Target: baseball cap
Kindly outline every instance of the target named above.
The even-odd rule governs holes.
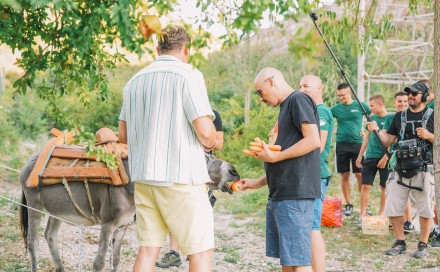
[[[429,91],[429,89],[426,84],[425,84],[421,82],[417,82],[409,86],[405,87],[404,90],[405,93],[414,92],[424,93]]]

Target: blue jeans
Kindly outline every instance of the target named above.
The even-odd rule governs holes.
[[[314,202],[314,212],[312,230],[320,230],[322,214],[323,202],[325,196],[328,188],[328,184],[330,179],[330,177],[326,178],[321,179],[321,196],[320,198],[316,198]]]
[[[274,201],[269,199],[266,208],[266,256],[270,257],[279,258],[281,266],[311,266],[311,240],[313,213],[314,199],[306,199],[290,200]]]

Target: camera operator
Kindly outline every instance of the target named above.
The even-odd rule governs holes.
[[[397,140],[395,152],[390,160],[390,164],[397,157],[394,169],[390,174],[388,183],[386,187],[387,193],[387,199],[385,207],[385,215],[390,217],[396,241],[392,247],[386,251],[386,255],[397,255],[406,252],[406,244],[403,229],[403,216],[411,189],[415,200],[415,205],[419,213],[420,229],[420,239],[417,250],[411,255],[416,258],[425,258],[428,253],[427,243],[434,213],[432,203],[434,191],[434,183],[432,159],[432,154],[434,138],[434,115],[432,109],[426,108],[424,104],[429,96],[429,87],[420,81],[404,89],[408,96],[409,109],[397,113],[387,131],[380,130],[375,122],[367,122],[369,131],[377,131],[382,142],[387,146]]]

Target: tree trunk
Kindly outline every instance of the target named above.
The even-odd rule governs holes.
[[[434,125],[434,132],[435,138],[433,154],[433,158],[435,174],[434,181],[435,179],[435,186],[437,209],[437,215],[440,219],[440,109],[440,92],[439,94],[440,86],[440,18],[439,20],[440,12],[440,5],[439,1],[435,1],[434,16],[434,39],[433,43],[434,49],[434,76],[435,96],[434,101],[435,103],[434,110],[435,108],[434,115],[435,120]]]

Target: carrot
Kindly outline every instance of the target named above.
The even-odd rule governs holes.
[[[279,145],[268,145],[269,149],[273,151],[281,151],[281,146]]]
[[[257,152],[261,152],[263,149],[261,147],[251,146],[250,145],[250,149],[253,151]]]
[[[239,181],[236,181],[231,184],[231,188],[233,192],[238,192],[242,191],[241,187],[243,183],[241,180],[237,180]]]
[[[258,137],[257,137],[253,140],[256,142],[261,143],[262,142],[260,138]]]
[[[279,145],[268,145],[268,148],[273,151],[281,151],[281,146]],[[264,145],[260,142],[251,142],[250,145],[252,147],[257,147],[262,148],[263,146]]]
[[[263,144],[260,142],[250,142],[250,146],[252,146],[261,147],[262,149]]]
[[[255,157],[255,152],[253,151],[247,150],[243,150],[243,153],[249,155],[254,155]]]

